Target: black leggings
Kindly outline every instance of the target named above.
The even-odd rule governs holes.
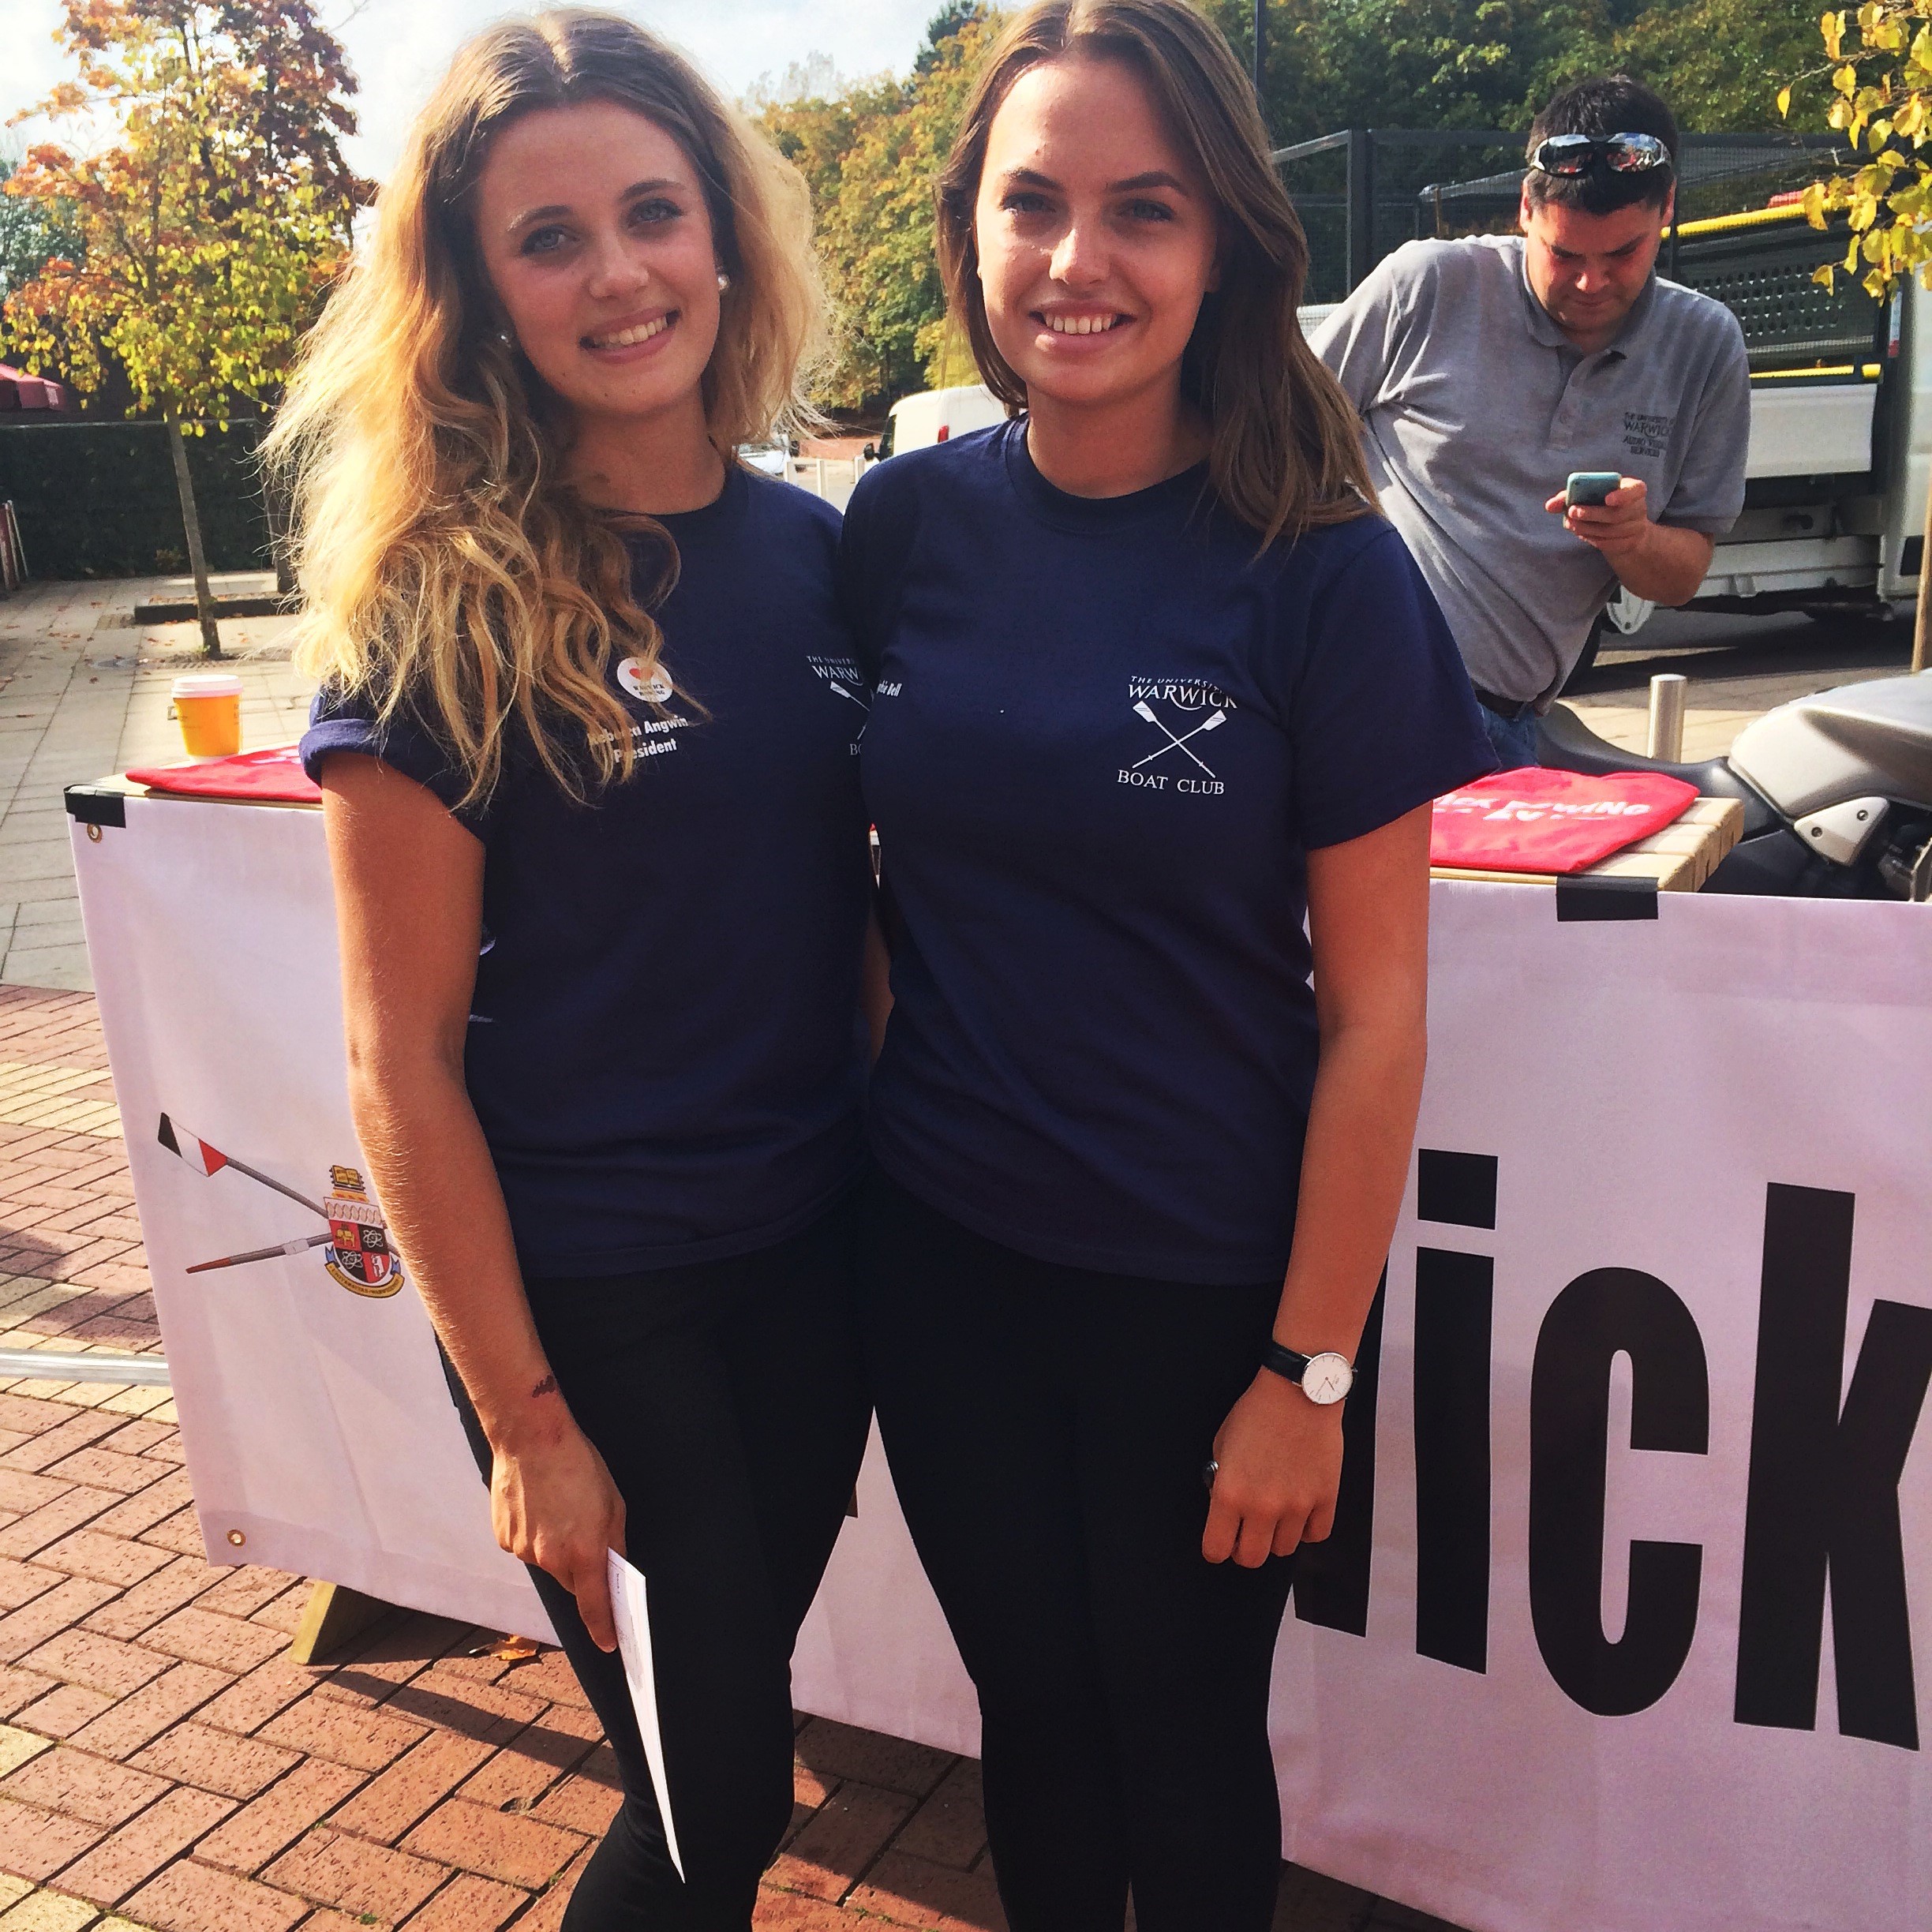
[[[1275,1312],[1280,1284],[1208,1288],[1040,1263],[974,1234],[877,1175],[861,1211],[864,1327],[882,1432],[905,1518],[980,1698],[987,1829],[1011,1932],[1121,1932],[1130,1885],[1139,1932],[1267,1932],[1279,1878],[1282,1827],[1266,1722],[1272,1661],[1294,1559],[1271,1558],[1258,1570],[1207,1563],[1199,1551],[1208,1503],[1202,1473],[1220,1423],[1252,1377]]]
[[[625,1802],[581,1875],[563,1920],[565,1932],[747,1932],[760,1878],[788,1826],[793,1800],[789,1657],[839,1530],[863,1453],[869,1416],[853,1323],[851,1204],[775,1247],[728,1260],[614,1277],[530,1282],[528,1294],[544,1347],[575,1419],[603,1456],[626,1505],[627,1555],[646,1575],[666,1773],[686,1879],[671,1864],[620,1660],[591,1643],[570,1593],[541,1571],[530,1572],[561,1643],[614,1749]],[[487,1474],[490,1457],[467,1402],[459,1397],[474,1451]]]

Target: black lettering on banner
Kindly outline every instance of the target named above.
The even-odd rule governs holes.
[[[1702,1551],[1696,1544],[1636,1540],[1630,1546],[1627,1608],[1623,1636],[1613,1644],[1604,1637],[1601,1616],[1610,1376],[1614,1357],[1627,1353],[1633,1375],[1630,1443],[1632,1450],[1705,1454],[1709,1439],[1709,1385],[1705,1352],[1694,1320],[1680,1298],[1662,1281],[1636,1270],[1608,1267],[1579,1275],[1553,1301],[1539,1331],[1531,1383],[1529,1589],[1533,1628],[1544,1663],[1558,1686],[1578,1705],[1600,1716],[1627,1716],[1654,1704],[1672,1684],[1689,1653],[1698,1619]]]
[[[1851,1193],[1776,1184],[1768,1187],[1739,1620],[1735,1717],[1740,1723],[1807,1731],[1815,1728],[1825,1590],[1830,1583],[1840,1732],[1915,1750],[1919,1743],[1897,1488],[1932,1376],[1932,1309],[1876,1301],[1841,1411],[1838,1400],[1847,1330],[1855,1198]]]
[[[1491,1539],[1490,1365],[1494,1263],[1489,1257],[1419,1247],[1417,1256],[1413,1396],[1417,1495],[1417,1653],[1479,1673],[1486,1670]]]
[[[1385,1269],[1365,1324],[1354,1363],[1355,1376],[1342,1415],[1343,1462],[1333,1529],[1324,1542],[1303,1544],[1297,1557],[1293,1593],[1296,1614],[1299,1620],[1362,1637],[1366,1634],[1372,1550],[1377,1398],[1387,1274]]]
[[[1496,1226],[1498,1161],[1495,1156],[1423,1148],[1417,1152],[1417,1218],[1442,1223],[1492,1230]]]

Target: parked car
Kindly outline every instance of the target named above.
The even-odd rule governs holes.
[[[903,397],[892,406],[884,455],[889,455],[947,440],[950,436],[997,425],[1007,418],[1005,407],[982,384],[949,387]]]
[[[747,466],[762,473],[782,480],[787,477],[790,453],[787,444],[776,442],[746,444],[738,447],[737,455]]]

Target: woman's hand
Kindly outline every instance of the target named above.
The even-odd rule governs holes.
[[[491,1483],[492,1526],[500,1546],[522,1562],[543,1570],[572,1593],[592,1641],[607,1653],[617,1647],[608,1586],[606,1552],[625,1550],[625,1506],[598,1451],[573,1421],[567,1421],[556,1438],[539,1446],[496,1447]]]
[[[1232,1559],[1244,1567],[1257,1568],[1271,1555],[1290,1555],[1301,1542],[1324,1541],[1332,1530],[1342,1459],[1342,1405],[1317,1406],[1283,1377],[1263,1368],[1230,1411],[1214,1440],[1215,1472],[1202,1544],[1203,1556],[1211,1563]]]

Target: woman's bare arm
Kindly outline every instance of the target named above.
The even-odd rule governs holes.
[[[592,1638],[605,1650],[615,1648],[604,1551],[623,1548],[623,1505],[597,1452],[577,1428],[555,1380],[530,1315],[500,1185],[466,1087],[462,1060],[481,930],[484,848],[425,787],[365,755],[335,754],[324,768],[324,814],[338,911],[351,1106],[359,1139],[387,1218],[441,1341],[470,1395],[493,1451],[492,1519],[501,1545],[572,1589]]]
[[[1409,1168],[1426,1054],[1428,806],[1365,836],[1309,854],[1309,902],[1321,1052],[1302,1164],[1294,1238],[1273,1335],[1283,1345],[1306,1355],[1332,1350],[1353,1359],[1387,1255]],[[1260,1368],[1216,1437],[1217,1473],[1203,1544],[1204,1556],[1251,1566],[1330,1533],[1340,1478],[1342,1405],[1320,1407],[1274,1372]]]

